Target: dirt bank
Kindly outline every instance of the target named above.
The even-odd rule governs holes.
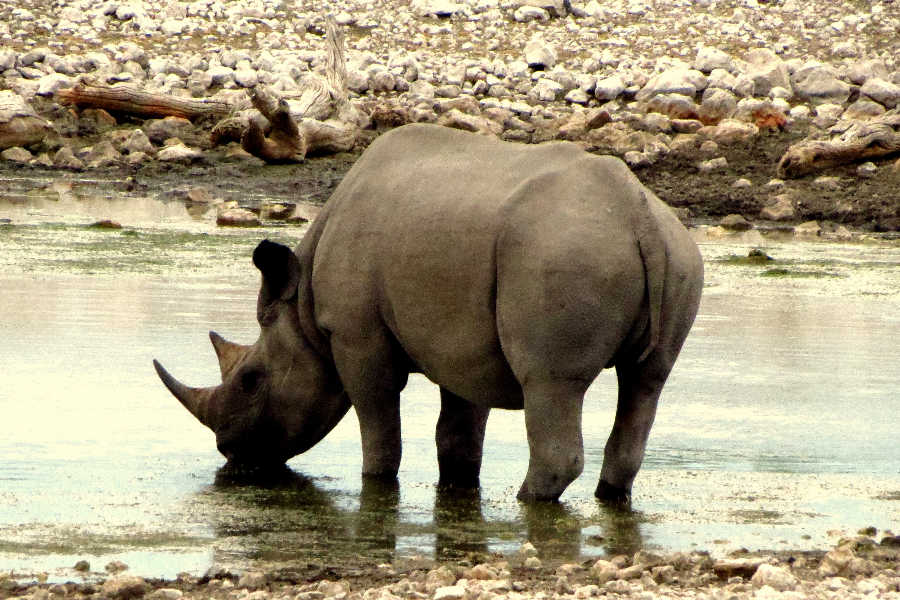
[[[765,132],[746,140],[717,146],[714,150],[699,148],[666,154],[650,165],[634,168],[639,178],[662,199],[682,212],[688,222],[713,225],[726,215],[737,214],[761,226],[788,229],[802,222],[817,220],[825,233],[840,225],[859,232],[897,232],[900,228],[900,161],[889,159],[877,162],[874,174],[860,176],[858,163],[831,168],[816,175],[785,181],[776,179],[775,167],[789,145],[805,137],[805,131],[783,132]],[[0,162],[0,196],[20,198],[59,179],[95,183],[97,194],[110,197],[153,196],[163,200],[183,201],[190,189],[204,186],[218,199],[235,201],[256,211],[262,201],[324,203],[363,150],[361,145],[355,152],[309,158],[301,165],[262,166],[257,163],[229,159],[223,149],[208,151],[208,159],[199,164],[151,163],[78,172],[63,172],[40,166]],[[773,223],[759,216],[764,208],[787,196],[796,208],[795,218]],[[707,171],[699,165],[713,157],[724,157],[728,164]],[[378,134],[370,131],[364,143]]]

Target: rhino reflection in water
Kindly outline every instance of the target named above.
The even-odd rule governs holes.
[[[703,269],[698,249],[676,217],[616,158],[588,154],[572,144],[517,145],[436,126],[410,124],[379,137],[350,170],[296,250],[263,240],[252,259],[263,275],[256,313],[262,332],[253,346],[234,345],[211,333],[224,381],[218,388],[195,389],[180,384],[155,362],[164,384],[200,421],[215,431],[218,449],[230,461],[254,464],[280,463],[313,447],[354,407],[360,423],[364,476],[396,477],[401,459],[400,394],[411,372],[421,372],[440,386],[441,407],[436,436],[440,484],[478,486],[486,421],[491,408],[524,409],[530,454],[527,474],[517,497],[524,500],[556,500],[584,468],[581,413],[585,390],[605,367],[616,367],[619,389],[615,422],[608,440],[596,495],[603,500],[626,501],[642,461],[660,393],[695,317],[701,296]]]

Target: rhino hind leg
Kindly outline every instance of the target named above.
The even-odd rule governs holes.
[[[659,398],[698,311],[702,286],[702,263],[691,269],[690,259],[669,264],[660,330],[659,342],[654,351],[643,361],[625,359],[617,362],[618,397],[615,421],[604,451],[604,460],[595,496],[601,500],[616,504],[630,504],[632,485],[643,460],[649,434],[655,418]],[[700,257],[690,257],[698,262]]]
[[[490,408],[472,404],[441,386],[441,410],[436,429],[436,442],[440,475],[439,486],[467,488],[479,488],[479,478],[482,460],[485,431]]]
[[[581,474],[584,464],[584,454],[582,434],[582,411],[584,395],[590,382],[582,379],[546,376],[546,378],[529,378],[523,386],[525,401],[524,411],[530,454],[527,475],[516,498],[525,501],[556,501],[569,485]]]
[[[618,397],[615,420],[604,451],[604,459],[599,483],[594,495],[600,500],[613,504],[630,504],[632,485],[641,466],[650,432],[655,418],[659,398],[674,361],[665,359],[667,352],[654,352],[644,363],[621,363],[617,365]]]

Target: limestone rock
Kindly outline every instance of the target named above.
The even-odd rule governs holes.
[[[238,588],[255,589],[259,589],[265,586],[267,582],[267,578],[264,573],[253,571],[246,571],[241,576],[238,582]],[[243,213],[248,213],[250,212],[234,207],[230,207],[221,212],[227,212],[230,210],[243,211]]]
[[[438,119],[438,124],[449,127],[472,132],[488,135],[500,135],[504,128],[498,123],[489,119],[464,113],[456,109],[452,109]]]
[[[126,576],[111,579],[106,581],[101,587],[103,595],[113,600],[131,600],[143,597],[149,589],[149,586],[143,578],[134,576]]]
[[[72,169],[77,170],[83,168],[84,164],[79,158],[77,158],[70,148],[66,146],[57,151],[53,158],[53,164],[58,167],[68,169]]]
[[[94,168],[108,166],[116,163],[122,157],[109,140],[103,140],[94,145],[84,159],[84,161],[88,167]]]
[[[567,14],[566,7],[566,3],[562,0],[513,0],[511,5],[521,7],[536,7],[545,11],[549,16],[556,17],[563,17]]]
[[[611,562],[600,559],[591,567],[590,574],[594,581],[601,585],[603,585],[611,581],[618,579],[619,568]]]
[[[467,9],[466,4],[457,3],[447,0],[413,0],[410,4],[410,9],[415,13],[421,16],[433,15],[437,17],[449,17],[455,14],[464,14]]]
[[[203,152],[196,148],[188,147],[182,144],[173,144],[158,151],[157,158],[160,162],[170,162],[184,164],[191,164],[199,161],[203,159]]]
[[[596,82],[595,87],[594,94],[596,98],[602,101],[612,101],[619,97],[624,91],[626,87],[621,76],[617,75],[613,75]]]
[[[884,115],[886,110],[883,105],[866,98],[861,98],[849,106],[844,112],[842,116],[846,119],[866,119],[878,117]]]
[[[775,197],[775,203],[764,208],[760,213],[760,218],[775,221],[786,221],[795,220],[798,214],[789,195],[785,194]]]
[[[702,72],[691,69],[670,69],[651,78],[636,95],[635,100],[640,101],[645,101],[659,94],[679,94],[692,97],[699,91],[704,90],[708,82],[706,77]]]
[[[740,558],[738,559],[722,559],[715,562],[713,566],[714,573],[721,579],[726,580],[735,576],[744,578],[748,578],[752,577],[763,562],[761,558]],[[726,229],[734,231],[745,231],[753,228],[753,225],[747,221],[740,215],[729,215],[720,221],[719,226]]]
[[[717,69],[721,69],[728,72],[734,71],[735,66],[732,57],[720,49],[712,47],[703,47],[698,52],[692,66],[696,70],[708,74]]]
[[[724,157],[719,157],[712,159],[701,162],[698,166],[699,173],[709,173],[726,169],[728,165],[728,160]]]
[[[767,96],[772,87],[782,87],[788,90],[792,89],[788,70],[783,60],[772,51],[766,48],[756,48],[749,51],[747,57],[747,73],[754,85],[754,94],[758,96]]]
[[[737,100],[731,92],[721,88],[708,88],[704,94],[703,99],[700,105],[698,118],[704,125],[716,125],[724,119],[732,118],[735,114],[737,107]]]
[[[794,228],[795,235],[807,237],[816,237],[821,235],[822,229],[817,221],[807,221],[809,222],[802,223]]]
[[[179,117],[170,116],[163,119],[151,119],[145,122],[143,126],[143,130],[149,139],[154,142],[160,144],[171,138],[175,138],[184,139],[192,134],[194,130],[193,124],[189,120]]]
[[[712,134],[712,140],[718,143],[729,143],[746,140],[756,136],[759,132],[759,128],[755,124],[742,122],[732,119],[725,119],[718,124]]]
[[[783,592],[795,589],[798,583],[796,577],[784,568],[779,567],[768,564],[761,564],[751,579],[752,584],[757,588],[768,586],[777,591]]]
[[[797,71],[791,76],[791,81],[794,91],[801,100],[815,104],[824,104],[828,103],[841,104],[847,101],[851,92],[850,85],[838,79],[831,69],[820,65],[813,65]]]
[[[453,586],[447,586],[438,588],[434,594],[434,600],[460,600],[466,593],[466,589],[462,586],[455,585]]]
[[[155,152],[155,149],[148,137],[142,129],[136,129],[131,134],[122,147],[129,153],[142,152],[149,154]]]
[[[528,66],[533,69],[544,70],[549,70],[555,65],[557,58],[557,53],[555,47],[537,34],[526,44],[524,51],[524,59]]]
[[[863,85],[868,79],[873,78],[884,80],[888,80],[890,75],[883,60],[879,59],[865,59],[854,62],[848,70],[848,78],[852,84]]]
[[[13,162],[23,164],[30,162],[34,157],[28,150],[20,147],[11,147],[0,152],[0,157],[5,161]]]
[[[248,210],[240,208],[229,208],[217,212],[216,226],[225,227],[257,227],[261,225],[259,218],[255,214]],[[266,581],[265,575],[260,573],[245,573],[240,580],[238,586],[252,589],[256,589],[264,586]]]
[[[646,108],[648,112],[653,112],[665,115],[670,119],[687,119],[698,120],[700,117],[700,107],[696,105],[691,97],[678,94],[661,94],[653,97],[647,104]]]
[[[52,130],[52,125],[44,119],[38,116],[22,97],[10,91],[0,91],[0,150],[15,147],[25,147],[40,143]]]
[[[900,85],[895,84],[878,78],[869,78],[862,86],[860,90],[861,94],[890,109],[896,108],[900,103]]]

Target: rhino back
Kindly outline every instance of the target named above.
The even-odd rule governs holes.
[[[605,366],[607,348],[622,342],[641,309],[644,293],[643,267],[631,223],[642,187],[620,161],[590,155],[570,144],[520,146],[435,126],[406,126],[380,137],[363,155],[330,199],[313,260],[312,288],[317,325],[330,333],[365,340],[374,328],[388,328],[419,371],[460,396],[475,402],[511,408],[521,407],[520,379],[547,348],[567,349],[557,361],[582,356],[587,347],[592,360],[581,360],[578,367],[585,377],[594,376]],[[606,318],[619,325],[611,336]]]

